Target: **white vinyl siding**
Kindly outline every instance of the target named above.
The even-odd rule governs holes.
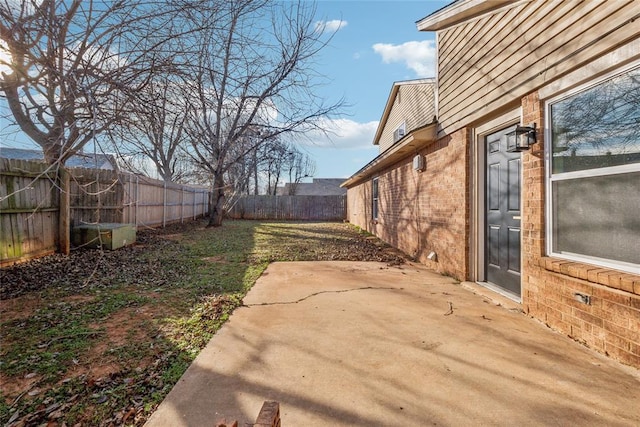
[[[467,123],[483,119],[488,114],[506,105],[517,105],[522,97],[546,84],[557,76],[568,72],[638,37],[640,29],[640,2],[630,0],[548,1],[535,0],[528,2],[517,2],[513,6],[438,32],[439,45],[438,60],[438,119],[446,133],[451,133]]]
[[[405,135],[413,130],[426,125],[432,122],[435,114],[434,97],[434,83],[425,83],[421,84],[409,84],[400,86],[379,140],[380,154],[394,144],[394,131],[404,123],[405,127]]]

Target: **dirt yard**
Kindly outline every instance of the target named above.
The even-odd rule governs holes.
[[[142,425],[215,332],[225,321],[271,261],[329,260],[369,260],[396,264],[404,262],[404,255],[347,223],[290,223],[242,221],[227,221],[222,228],[205,228],[206,222],[200,221],[189,224],[177,224],[164,229],[139,231],[136,244],[117,251],[77,250],[68,257],[54,255],[0,270],[0,385],[0,424],[9,426],[40,425],[55,426]]]

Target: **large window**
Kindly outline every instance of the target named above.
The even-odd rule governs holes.
[[[548,197],[548,252],[553,255],[640,274],[640,68],[635,68],[548,103],[547,110],[551,143],[547,145],[549,166]]]
[[[372,218],[375,220],[379,219],[378,218],[378,199],[379,195],[378,186],[378,179],[377,177],[372,179]]]

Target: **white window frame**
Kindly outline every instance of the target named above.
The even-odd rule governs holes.
[[[545,177],[546,201],[546,249],[549,256],[575,261],[628,272],[635,274],[640,274],[640,265],[585,255],[565,252],[560,253],[554,252],[553,216],[553,196],[552,189],[555,182],[579,178],[583,178],[636,172],[640,172],[640,163],[560,173],[553,174],[552,169],[552,138],[551,105],[597,86],[610,79],[623,74],[640,66],[640,63],[635,62],[630,65],[606,74],[545,101],[545,107],[545,133],[544,137],[545,143],[545,167],[546,173]]]
[[[379,177],[373,177],[371,182],[372,182],[372,220],[378,220],[379,214]],[[374,187],[376,191],[374,193]]]

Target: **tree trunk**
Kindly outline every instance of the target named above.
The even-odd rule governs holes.
[[[214,176],[214,186],[212,193],[208,227],[218,227],[222,225],[224,210],[225,197],[224,186],[224,182],[222,174],[215,173]]]
[[[59,232],[58,251],[65,255],[69,255],[70,251],[70,176],[68,171],[61,165],[58,170],[59,182]]]

